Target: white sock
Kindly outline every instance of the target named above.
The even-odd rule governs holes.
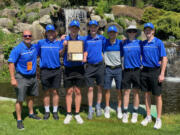
[[[53,112],[57,112],[58,108],[58,106],[53,106]]]
[[[150,119],[151,119],[151,115],[148,115],[147,118]]]
[[[117,107],[118,112],[119,111],[122,111],[121,107]]]
[[[161,119],[159,118],[155,119],[158,121],[161,121]]]
[[[49,107],[50,106],[45,106],[45,112],[50,112]]]

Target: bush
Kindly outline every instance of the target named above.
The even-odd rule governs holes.
[[[3,47],[3,50],[4,58],[7,60],[9,57],[10,52],[15,45],[17,41],[17,40],[21,38],[21,36],[17,34],[5,34],[1,29],[0,31],[0,42]]]
[[[95,13],[103,17],[104,15],[104,13],[109,13],[111,9],[109,6],[108,2],[106,1],[101,0],[97,3],[97,7],[95,11],[97,12]]]
[[[165,40],[169,38],[169,36],[173,36],[177,39],[180,39],[180,13],[173,12],[171,11],[167,11],[160,9],[159,9],[152,7],[148,7],[147,9],[146,7],[144,14],[142,18],[142,20],[145,24],[147,22],[151,22],[155,25],[156,29],[156,35],[160,38]]]

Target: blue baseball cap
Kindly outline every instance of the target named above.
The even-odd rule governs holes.
[[[69,23],[69,27],[75,26],[79,28],[80,26],[80,25],[79,21],[75,20],[72,20],[70,24]]]
[[[55,27],[51,24],[50,24],[46,26],[46,32],[52,30],[50,31],[55,31]]]
[[[144,24],[144,29],[148,27],[152,29],[154,29],[154,25],[152,23],[148,22],[149,23]]]
[[[106,31],[108,32],[112,32],[110,31],[117,32],[118,32],[118,30],[116,26],[115,25],[109,26],[108,30]]]
[[[88,26],[94,25],[98,26],[99,25],[97,21],[95,20],[91,20],[88,25],[90,25]]]

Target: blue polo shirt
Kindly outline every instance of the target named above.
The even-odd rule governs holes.
[[[125,40],[123,44],[123,51],[122,56],[124,56],[124,66],[125,70],[127,68],[137,68],[138,66],[138,69],[141,65],[141,47],[142,41],[136,39],[131,41],[129,40]]]
[[[87,62],[91,64],[96,64],[102,61],[103,59],[103,58],[102,54],[103,50],[106,40],[106,38],[104,36],[100,35],[96,35],[96,37],[94,38],[91,37],[91,35],[89,35],[86,37],[85,46],[85,50],[88,54],[87,58]]]
[[[85,63],[81,62],[78,62],[74,61],[76,62],[72,61],[68,61],[67,58],[67,49],[64,54],[64,66],[67,67],[81,66]],[[85,37],[78,35],[76,38],[76,40],[80,40],[84,42]],[[63,43],[66,39],[67,41],[72,40],[71,36],[70,35],[66,36],[65,40],[61,43],[63,44]]]
[[[61,64],[60,63],[60,55],[59,51],[63,49],[63,44],[62,46],[61,41],[59,41],[55,40],[51,42],[50,40],[46,39],[41,39],[43,40],[39,40],[37,44],[38,52],[38,53],[40,57],[40,68],[48,68],[52,69],[59,68]]]
[[[37,58],[37,51],[34,44],[32,44],[30,48],[27,47],[24,42],[22,42],[16,46],[11,52],[9,57],[8,62],[16,64],[15,65],[16,72],[18,72],[24,75],[35,75],[36,71],[37,61],[36,62]],[[28,63],[30,63],[30,65],[29,65]],[[30,68],[28,67],[30,66]]]
[[[160,67],[159,61],[160,62],[163,56],[164,58],[166,55],[165,46],[164,48],[164,43],[159,39],[155,37],[154,37],[152,41],[148,43],[148,41],[146,40],[142,42],[142,65],[146,67]]]

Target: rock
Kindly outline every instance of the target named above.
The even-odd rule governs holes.
[[[52,19],[51,21],[50,15],[45,15],[39,19],[39,23],[43,25],[52,24]]]
[[[0,14],[2,16],[10,18],[15,17],[16,17],[19,11],[18,9],[8,9],[6,8],[2,10]]]
[[[39,21],[34,21],[32,25],[32,31],[33,39],[31,40],[39,40],[43,38],[44,38],[45,29],[40,25]]]
[[[31,24],[23,23],[19,23],[15,26],[14,27],[14,32],[16,33],[20,33],[24,31],[25,30],[32,30],[32,25]]]
[[[116,5],[112,6],[112,13],[115,14],[113,15],[117,17],[122,16],[126,16],[130,17],[135,18],[135,19],[140,21],[143,15],[144,11],[144,10],[139,8],[127,6],[125,5]]]
[[[11,34],[11,32],[6,28],[2,28],[1,30],[6,34]]]
[[[54,11],[53,10],[52,8],[47,8],[43,9],[40,9],[39,16],[42,17],[45,15],[50,15],[50,13]]]
[[[37,19],[39,18],[39,17],[38,13],[34,12],[31,12],[26,15],[27,17],[27,22],[31,23]]]
[[[11,19],[7,18],[0,18],[0,27],[4,27],[10,29],[13,27],[13,21]]]
[[[57,10],[61,9],[59,8],[61,7],[55,4],[50,4],[49,7],[52,9]]]
[[[84,8],[87,12],[92,13],[92,12],[94,9],[95,8],[91,6],[87,6]]]
[[[108,18],[112,20],[113,22],[115,19],[113,14],[104,14],[106,19],[107,18]]]
[[[106,26],[107,25],[107,21],[104,19],[103,19],[99,21],[99,27],[101,27],[101,28]]]
[[[42,6],[41,2],[33,2],[35,3],[30,4],[32,3],[27,3],[26,6],[25,10],[26,12],[31,11],[35,9],[41,9],[42,7]]]
[[[91,20],[95,20],[99,22],[101,19],[102,18],[98,15],[92,15],[90,16]]]

